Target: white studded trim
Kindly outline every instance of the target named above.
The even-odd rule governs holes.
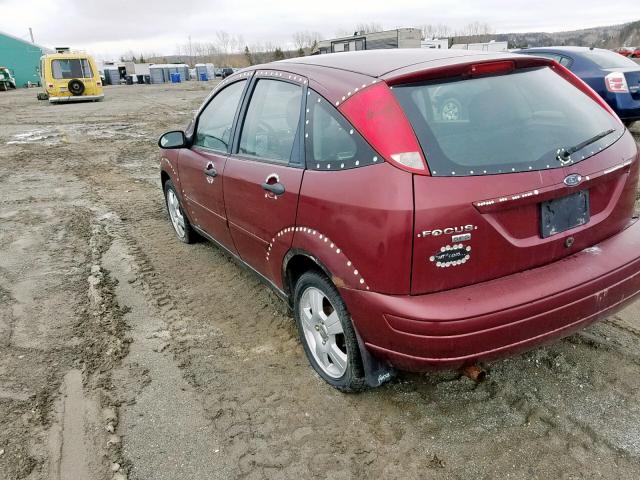
[[[306,85],[308,82],[308,80],[302,76],[291,73],[281,71],[269,70],[258,70],[255,75],[266,77],[286,78],[288,80],[301,84]]]
[[[172,164],[167,157],[162,157],[161,160],[161,164],[163,163],[169,166],[169,168],[173,174],[174,178],[175,176],[176,181],[179,181],[178,173],[177,172]]]
[[[439,253],[428,258],[430,262],[435,262],[436,267],[441,268],[446,268],[454,266],[458,266],[466,263],[470,258],[471,246],[465,246],[462,244],[456,244],[452,245],[448,245],[441,247]],[[453,255],[458,255],[449,261],[450,256],[446,253],[451,251]]]
[[[378,82],[378,79],[374,79],[367,85],[365,82],[361,85],[356,86],[352,89],[348,91],[343,95],[342,94],[341,99],[340,99],[335,102],[335,106],[339,106],[339,105],[347,100],[353,95],[359,91],[360,91],[366,88],[366,87],[374,84]]]
[[[353,274],[357,283],[357,285],[366,290],[370,290],[370,288],[361,274],[357,269],[350,270],[353,266],[351,261],[341,249],[325,235],[310,227],[300,226],[295,227],[288,227],[281,230],[275,234],[268,246],[265,259],[269,262],[272,249],[277,239],[290,234],[298,233],[300,234],[318,238],[321,242],[320,243],[323,247],[337,255],[339,255],[344,265],[349,268],[349,272]]]
[[[539,195],[539,190],[534,190],[516,194],[510,196],[506,196],[498,198],[480,201],[474,204],[479,207],[487,206],[495,204],[499,204],[511,201],[514,201],[530,197]]]

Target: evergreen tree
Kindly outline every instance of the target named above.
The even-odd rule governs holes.
[[[274,52],[274,60],[281,60],[285,59],[285,56],[281,48],[279,47],[277,47]]]
[[[244,53],[244,55],[249,65],[250,66],[254,64],[252,56],[248,46],[245,46]]]

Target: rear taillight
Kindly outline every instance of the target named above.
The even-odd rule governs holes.
[[[614,93],[628,93],[629,90],[624,73],[620,72],[613,72],[605,76],[605,85],[608,91]]]
[[[52,88],[55,86],[52,84],[48,84],[48,88]]]
[[[404,170],[429,175],[420,146],[409,121],[386,83],[380,82],[369,87],[351,96],[338,107],[340,111],[386,161]]]

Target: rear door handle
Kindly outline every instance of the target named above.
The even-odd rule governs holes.
[[[268,183],[262,183],[262,188],[275,194],[276,195],[281,195],[285,193],[285,189],[284,185],[278,182],[272,184]]]
[[[204,171],[205,175],[212,177],[216,177],[218,175],[217,171],[214,166],[210,165]]]

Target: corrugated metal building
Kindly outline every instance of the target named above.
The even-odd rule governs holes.
[[[362,50],[402,48],[420,48],[421,36],[421,30],[416,28],[399,28],[399,29],[370,33],[363,33],[355,32],[353,36],[343,37],[319,41],[318,49],[320,54]]]
[[[45,47],[27,41],[6,33],[0,32],[0,66],[5,66],[12,70],[14,76],[16,81],[16,86],[21,87],[26,86],[27,82],[34,84],[39,84],[40,80],[39,66],[41,56],[48,53],[54,53],[54,51]]]

